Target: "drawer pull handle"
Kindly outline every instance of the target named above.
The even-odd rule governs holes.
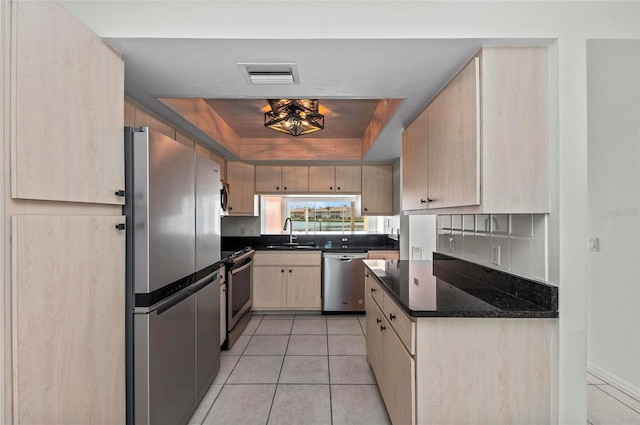
[[[390,320],[393,320],[397,317],[393,314],[391,313],[389,314]]]
[[[381,319],[377,318],[376,319],[376,323],[378,323],[378,324],[382,322]]]

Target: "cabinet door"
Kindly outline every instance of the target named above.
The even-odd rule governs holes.
[[[253,165],[235,161],[228,161],[226,170],[227,180],[229,187],[229,215],[254,216],[255,173]]]
[[[415,424],[415,361],[405,349],[402,343],[384,317],[383,324],[384,328],[383,335],[384,380],[385,389],[383,395],[392,424]]]
[[[335,166],[335,188],[336,192],[347,193],[360,193],[362,188],[361,183],[361,166]]]
[[[124,151],[123,134],[124,112],[124,62],[100,38],[55,2],[39,2],[20,1],[11,3],[12,12],[15,16],[15,30],[11,53],[11,126],[11,147],[12,157],[11,172],[12,194],[14,198],[110,204],[124,204],[124,197],[115,196],[115,191],[124,189]]]
[[[309,192],[314,193],[320,193],[335,192],[335,166],[309,166]]]
[[[428,176],[427,123],[427,113],[425,108],[404,131],[402,137],[402,209],[405,210],[427,209]]]
[[[316,309],[321,308],[321,286],[320,277],[321,271],[320,267],[289,267],[286,269],[287,279],[287,291],[286,295],[288,308],[303,309],[301,308]]]
[[[220,172],[221,180],[226,182],[226,162],[224,158],[213,152],[211,152],[211,159],[219,165],[220,165]]]
[[[15,305],[13,325],[14,378],[13,395],[16,424],[52,424],[125,423],[125,231],[116,230],[115,225],[126,222],[123,216],[49,216],[13,216],[12,221],[12,251],[13,267],[12,288]]]
[[[254,267],[252,301],[252,306],[257,309],[264,308],[285,308],[287,296],[286,293],[286,272],[289,270],[282,266],[269,266],[265,267]]]
[[[256,193],[276,193],[282,191],[282,185],[281,181],[282,173],[282,166],[275,166],[257,165],[255,168],[255,189]]]
[[[384,318],[381,311],[377,308],[376,304],[371,295],[367,295],[366,306],[367,306],[366,315],[366,319],[367,336],[366,340],[367,352],[367,357],[376,378],[381,394],[385,386],[385,380],[383,354],[383,336],[381,328],[381,324]]]
[[[361,201],[362,215],[391,215],[393,211],[392,178],[393,180],[392,165],[362,165],[362,190]]]
[[[429,208],[437,208],[479,205],[480,201],[480,148],[479,59],[475,58],[453,78],[427,108],[428,158]]]
[[[309,190],[309,166],[282,166],[282,191],[292,193],[307,193]]]

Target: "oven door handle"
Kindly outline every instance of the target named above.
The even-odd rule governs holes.
[[[231,269],[231,275],[234,275],[248,268],[252,265],[253,261],[251,260],[244,265],[240,267],[235,269]]]

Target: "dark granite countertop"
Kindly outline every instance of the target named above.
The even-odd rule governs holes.
[[[558,318],[558,294],[557,287],[541,282],[527,279],[443,255],[434,253],[434,261],[380,260],[364,260],[367,266],[379,280],[385,290],[410,316],[420,317],[547,318]]]
[[[336,235],[296,235],[295,242],[303,246],[313,246],[313,248],[290,248],[282,246],[289,241],[289,235],[266,235],[247,237],[249,236],[228,236],[222,237],[222,251],[236,251],[248,246],[258,251],[266,250],[270,252],[274,250],[304,252],[313,250],[327,252],[363,252],[371,250],[398,250],[398,241],[390,238],[384,234],[340,234]],[[266,248],[270,246],[274,246],[277,248]]]

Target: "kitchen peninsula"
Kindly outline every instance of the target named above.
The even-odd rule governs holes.
[[[366,260],[367,355],[393,423],[431,424],[514,423],[522,424],[551,423],[556,414],[555,395],[549,388],[557,388],[557,366],[554,362],[558,333],[558,300],[556,287],[483,267],[434,252],[434,261],[396,261]]]

